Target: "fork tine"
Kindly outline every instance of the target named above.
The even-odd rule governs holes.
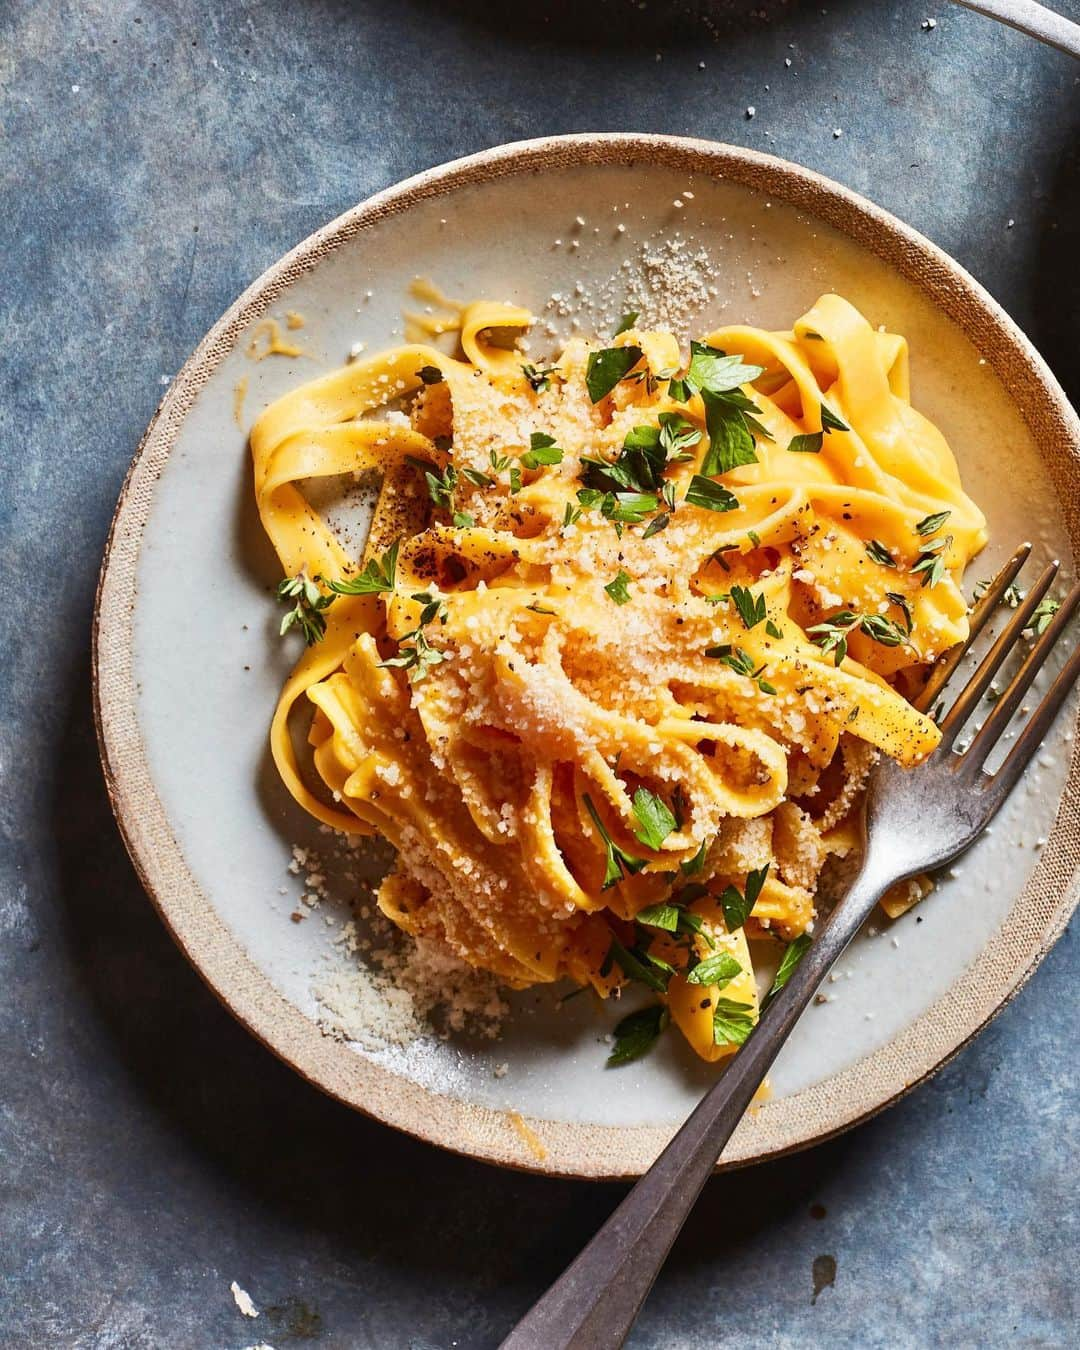
[[[991,795],[991,811],[996,811],[1014,786],[1045,737],[1064,701],[1080,675],[1080,644],[1074,650],[1042,700],[1019,734],[1016,743],[995,775],[982,778],[986,789]]]
[[[934,700],[947,683],[1030,555],[1032,544],[1024,542],[1016,551],[989,584],[986,590],[974,607],[969,618],[969,634],[966,641],[953,647],[940,658],[933,668],[925,686],[914,704],[921,712],[931,708]]]
[[[979,701],[1005,658],[1012,649],[1030,620],[1038,604],[1052,583],[1059,568],[1059,563],[1055,561],[1049,565],[1031,588],[1011,619],[992,645],[972,677],[961,691],[940,725],[942,735],[940,748],[945,751],[953,744],[959,731]]]
[[[1026,658],[965,753],[965,762],[976,768],[981,765],[1008,725],[1035,677],[1080,603],[1080,584],[1073,588],[1048,626],[1032,647]]]

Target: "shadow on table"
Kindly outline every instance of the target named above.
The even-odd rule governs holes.
[[[1033,275],[1029,302],[1033,315],[1028,334],[1058,378],[1074,407],[1080,406],[1080,345],[1076,338],[1077,318],[1080,313],[1080,268],[1076,267],[1080,250],[1080,90],[1074,89],[1071,108],[1059,110],[1071,124],[1071,134],[1057,134],[1056,141],[1065,149],[1042,208],[1042,224],[1036,268]]]

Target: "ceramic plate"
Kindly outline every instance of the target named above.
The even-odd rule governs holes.
[[[959,457],[966,487],[988,513],[993,540],[970,577],[986,576],[1033,528],[1036,557],[1061,556],[1069,573],[1080,543],[1077,496],[1080,424],[1033,347],[972,279],[927,241],[849,191],[791,165],[742,149],[665,137],[597,134],[509,145],[423,174],[366,201],[311,237],[264,274],[213,328],[171,386],[136,456],[120,499],[102,573],[96,624],[96,698],[103,762],[116,814],[141,879],[179,944],[237,1018],[308,1079],[348,1104],[442,1146],[501,1163],[578,1176],[629,1176],[644,1170],[713,1076],[672,1037],[661,1054],[606,1072],[604,1038],[618,1014],[583,996],[558,1010],[552,989],[516,994],[500,1040],[387,1035],[401,1009],[340,940],[357,874],[369,861],[340,850],[286,798],[267,765],[268,719],[296,648],[276,638],[275,567],[252,507],[246,429],[271,399],[346,360],[355,343],[373,351],[400,340],[410,282],[426,275],[451,296],[514,301],[540,316],[531,351],[540,356],[572,330],[605,333],[624,309],[695,335],[728,321],[785,328],[824,291],[836,290],[912,344],[914,403],[941,427]],[[721,1159],[726,1166],[788,1151],[842,1130],[893,1100],[945,1061],[1013,994],[1061,930],[1076,900],[1078,816],[1072,710],[1064,716],[1004,815],[916,912],[866,930],[842,962],[827,1003],[810,1008],[771,1073],[772,1097],[746,1117]],[[289,871],[293,844],[319,853],[328,896],[301,924],[290,920],[305,879]],[[269,318],[301,354],[252,359],[252,338],[265,343]]]

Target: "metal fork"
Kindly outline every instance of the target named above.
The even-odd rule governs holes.
[[[1043,739],[1080,671],[1080,645],[1074,650],[995,773],[985,771],[985,762],[1080,602],[1080,586],[1075,587],[1030,650],[963,755],[953,750],[958,736],[1001,665],[1031,623],[1059,568],[1055,561],[1042,573],[941,721],[942,743],[922,766],[912,770],[882,759],[871,773],[866,796],[861,867],[847,893],[826,918],[782,991],[765,1007],[757,1027],[675,1136],[583,1251],[503,1342],[503,1350],[609,1350],[622,1345],[673,1243],[721,1153],[781,1047],[828,972],[890,885],[951,861],[974,842],[1003,803]],[[917,705],[930,709],[1028,558],[1031,546],[1025,543],[996,576],[972,612],[969,640],[948,652],[934,668]]]

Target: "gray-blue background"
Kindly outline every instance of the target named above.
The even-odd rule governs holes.
[[[503,141],[549,132],[622,129],[687,133],[765,148],[831,175],[899,214],[968,266],[1030,333],[1076,401],[1080,396],[1080,64],[946,3],[771,0],[485,4],[430,0],[1,0],[0,18],[0,832],[0,1343],[5,1347],[492,1346],[607,1214],[622,1190],[501,1173],[430,1149],[350,1113],[302,1083],[232,1023],[174,948],[141,892],[121,847],[100,782],[90,717],[87,631],[97,564],[121,476],[169,376],[233,296],[290,245],[367,194],[423,167]],[[644,1312],[634,1346],[1057,1346],[1076,1341],[1076,952],[1068,934],[1016,1002],[938,1078],[870,1125],[808,1154],[711,1182]],[[811,1304],[813,1261],[835,1257],[836,1282]],[[245,1322],[228,1293],[235,1278],[265,1311]],[[1080,0],[1056,0],[1057,7],[1080,20]]]

